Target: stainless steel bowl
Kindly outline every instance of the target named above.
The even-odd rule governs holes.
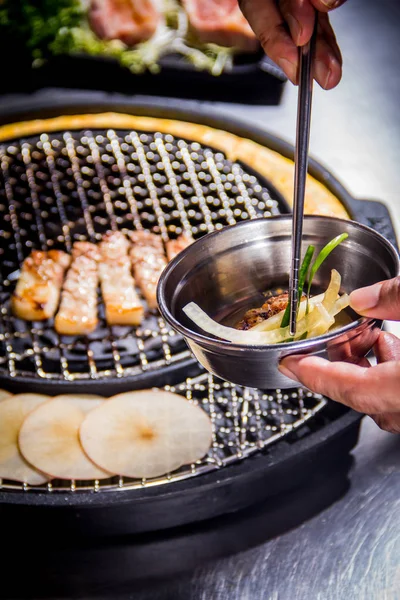
[[[271,288],[288,285],[291,245],[292,216],[282,216],[244,222],[207,235],[194,243],[173,260],[164,271],[158,286],[158,303],[163,316],[173,328],[182,334],[194,355],[207,370],[227,381],[251,387],[265,389],[293,387],[293,382],[281,374],[277,368],[280,360],[289,354],[314,354],[334,360],[352,360],[366,355],[376,340],[383,322],[374,319],[360,318],[354,313],[354,320],[344,327],[314,339],[268,346],[241,346],[204,334],[187,318],[182,309],[187,303],[194,301],[214,319],[227,325],[234,325],[247,309],[263,304],[263,292]],[[318,251],[331,239],[345,231],[349,236],[324,262],[315,279],[316,287],[327,288],[332,267],[342,274],[342,292],[350,292],[354,289],[396,276],[399,272],[399,261],[396,249],[384,238],[373,230],[355,222],[326,217],[309,216],[304,221],[303,248],[312,243]]]

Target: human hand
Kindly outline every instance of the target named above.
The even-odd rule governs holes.
[[[301,383],[309,389],[342,403],[360,412],[370,415],[382,429],[395,433],[400,433],[400,339],[389,333],[381,332],[374,348],[377,361],[377,366],[371,366],[366,358],[361,359],[357,365],[343,362],[332,362],[318,357],[306,356],[292,356],[284,359],[279,368],[284,375]],[[400,321],[400,276],[393,279],[354,291],[350,296],[351,306],[358,313],[365,316]]]
[[[336,86],[341,79],[342,67],[342,58],[334,32],[329,21],[328,12],[344,3],[347,0],[239,0],[241,9],[261,43],[266,54],[279,65],[293,83],[297,83],[298,71],[298,51],[297,46],[302,46],[310,40],[313,31],[315,15],[315,8],[318,12],[318,25],[314,71],[314,77],[321,87],[328,90]]]

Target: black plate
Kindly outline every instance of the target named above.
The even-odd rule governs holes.
[[[0,93],[28,93],[48,86],[55,87],[98,90],[131,94],[144,94],[182,98],[235,102],[258,105],[279,105],[285,83],[287,79],[282,70],[261,52],[236,57],[232,70],[227,70],[217,77],[204,70],[199,70],[180,57],[170,55],[160,60],[160,70],[156,75],[147,71],[142,74],[133,74],[111,58],[92,57],[88,55],[55,57],[39,68],[33,68],[24,63],[11,62],[4,65],[3,80],[7,82]],[[19,78],[14,77],[17,69]]]

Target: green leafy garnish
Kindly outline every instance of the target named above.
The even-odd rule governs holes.
[[[312,284],[314,278],[318,270],[323,263],[335,248],[348,238],[348,233],[344,233],[337,236],[328,243],[319,253],[311,269],[307,292],[307,298],[309,298]]]
[[[306,315],[310,314],[309,313],[309,301],[311,288],[314,277],[321,265],[335,248],[346,239],[348,238],[348,233],[344,233],[337,236],[332,240],[321,250],[316,259],[311,269],[309,281],[307,291],[307,296]],[[300,339],[302,340],[307,338],[308,332],[305,332]]]
[[[304,286],[306,281],[312,259],[315,251],[315,247],[313,245],[309,245],[306,252],[301,265],[299,273],[298,290],[298,298],[300,299],[303,293]],[[290,308],[291,304],[290,299],[288,303],[281,323],[281,327],[288,327],[290,320]]]
[[[312,283],[315,276],[320,267],[334,249],[346,239],[348,238],[348,233],[344,233],[337,236],[324,246],[324,248],[319,252],[310,270],[310,265],[315,251],[315,247],[311,245],[308,247],[301,266],[299,274],[298,295],[299,301],[300,301],[308,274],[310,272],[308,279],[306,315],[309,313],[309,300]],[[290,320],[290,313],[291,303],[290,297],[281,323],[281,327],[288,327]],[[307,336],[307,332],[300,338],[304,340]]]
[[[70,28],[78,26],[81,22],[85,14],[85,10],[79,0],[0,0],[0,47],[5,52],[9,52],[12,47],[17,54],[26,57],[32,61],[38,63],[49,56],[49,45],[55,40],[60,30],[64,28]]]

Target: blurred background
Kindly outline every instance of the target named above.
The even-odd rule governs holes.
[[[207,31],[207,16],[193,14],[192,3],[173,0],[158,0],[157,6],[162,16],[154,19],[149,8],[150,2],[141,2],[148,25],[139,32],[125,24],[127,15],[122,12],[117,23],[110,18],[110,4],[96,0],[3,0],[0,5],[1,50],[3,58],[0,109],[4,112],[29,99],[58,97],[78,96],[90,102],[90,93],[107,91],[126,100],[162,96],[167,104],[185,106],[212,103],[212,107],[245,119],[290,141],[294,141],[297,93],[295,88],[269,59],[263,56],[256,42],[242,24],[242,34],[237,36],[219,30]],[[397,0],[350,0],[331,16],[344,59],[343,80],[336,89],[326,92],[315,86],[311,143],[311,154],[325,164],[356,197],[381,199],[391,207],[397,228],[400,218],[400,206],[397,195],[400,184],[400,173],[397,164],[400,147],[398,99],[400,92],[400,70],[397,65],[400,54],[400,5]],[[104,39],[115,36],[120,39]]]

